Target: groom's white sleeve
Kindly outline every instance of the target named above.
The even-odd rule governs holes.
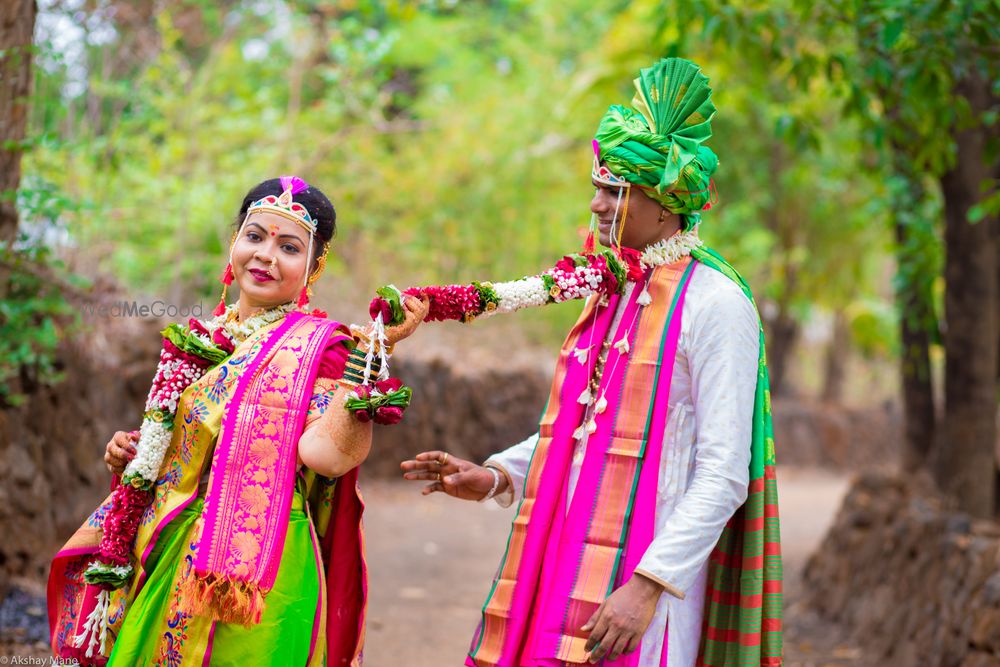
[[[488,458],[484,465],[496,468],[507,477],[509,484],[507,489],[494,497],[497,503],[503,507],[508,507],[519,498],[524,486],[525,479],[538,439],[538,432],[523,441],[511,447]]]

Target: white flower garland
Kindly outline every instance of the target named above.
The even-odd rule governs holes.
[[[673,264],[690,255],[694,249],[704,245],[695,230],[679,232],[668,238],[646,247],[640,255],[641,267],[648,269],[663,265]],[[594,396],[588,386],[577,399],[579,403],[588,406],[587,418],[575,431],[573,435],[574,439],[581,440],[596,431],[596,415],[603,413],[607,407],[607,400],[603,392],[598,396]],[[613,348],[619,353],[611,369],[612,374],[621,358],[629,356],[631,350],[629,335],[631,323],[620,339],[613,344]],[[577,362],[586,366],[589,362],[592,346],[576,348],[572,353]],[[648,280],[643,280],[642,290],[637,298],[638,306],[647,306],[653,301],[648,289]],[[588,411],[593,403],[594,409],[592,414]]]
[[[557,274],[558,294],[552,294],[540,274],[512,281],[492,283],[491,286],[499,300],[496,308],[482,313],[481,318],[499,313],[511,313],[525,308],[542,306],[551,301],[560,302],[586,296],[597,291],[603,278],[599,271],[587,266],[578,266],[571,275]],[[662,265],[672,264],[691,254],[692,250],[703,245],[695,230],[681,232],[647,247],[640,255],[641,266],[646,269]],[[638,299],[640,305],[649,305],[651,298],[645,286]]]
[[[490,316],[499,312],[508,313],[526,308],[542,306],[550,302],[559,303],[588,296],[598,291],[604,278],[600,270],[592,266],[576,266],[572,272],[553,271],[512,281],[486,284],[491,286],[500,301],[495,309],[486,311],[480,316]],[[554,282],[554,287],[548,288],[542,275],[550,275]]]
[[[483,313],[489,315],[499,312],[509,313],[525,308],[542,306],[548,302],[549,294],[544,282],[540,276],[531,276],[512,281],[493,283],[492,286],[499,299],[499,303],[495,311]]]
[[[703,245],[703,241],[699,238],[696,231],[692,230],[675,234],[669,238],[648,246],[641,254],[640,258],[643,268],[647,269],[662,265],[672,264],[691,254],[694,249]]]

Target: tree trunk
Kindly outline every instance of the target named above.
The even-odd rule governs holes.
[[[774,269],[782,282],[781,293],[776,299],[776,314],[768,324],[768,363],[771,394],[777,396],[785,394],[789,388],[787,380],[789,361],[798,339],[800,327],[791,310],[794,295],[797,287],[798,267],[793,259],[799,226],[783,210],[779,196],[774,196],[765,218],[770,229],[777,237],[776,265]],[[776,140],[772,143],[769,159],[769,171],[774,183],[780,183],[786,163],[786,150],[782,141]]]
[[[0,241],[11,241],[16,237],[18,224],[15,196],[20,180],[21,143],[25,137],[28,108],[28,99],[31,87],[31,51],[36,13],[35,0],[3,0],[0,4]]]
[[[787,306],[779,303],[777,315],[769,322],[767,337],[768,370],[770,381],[770,387],[772,395],[777,396],[784,395],[788,391],[787,378],[788,363],[798,338],[799,330],[799,324],[791,314]]]
[[[822,397],[824,401],[838,403],[842,402],[844,383],[847,372],[847,366],[850,350],[850,330],[843,310],[837,310],[834,316],[832,337],[828,347],[825,363],[824,382]]]
[[[913,172],[910,159],[902,147],[893,145],[894,172],[907,181],[907,188],[894,202],[895,213],[896,251],[899,276],[896,297],[900,313],[900,336],[901,348],[900,363],[905,435],[903,462],[904,469],[914,471],[927,464],[935,443],[937,424],[930,353],[933,332],[939,327],[933,305],[933,284],[937,273],[925,267],[928,239],[920,237],[931,235],[932,231],[920,229],[920,221],[907,216],[917,215],[926,194],[918,175]]]
[[[955,167],[941,178],[945,207],[946,229],[945,307],[946,329],[945,411],[940,452],[941,487],[955,494],[962,510],[979,517],[991,517],[995,507],[996,479],[997,345],[998,331],[998,255],[997,220],[992,215],[973,225],[967,220],[968,210],[982,198],[980,184],[991,175],[992,169],[986,162],[987,128],[980,124],[956,132],[957,158]],[[958,84],[958,93],[967,98],[974,113],[979,114],[985,109],[989,95],[988,85],[984,81],[964,80]]]
[[[937,424],[930,358],[931,335],[926,323],[926,317],[933,316],[931,303],[920,292],[918,285],[904,285],[897,290],[897,298],[901,310],[900,327],[901,357],[900,361],[903,401],[905,441],[903,456],[904,469],[911,471],[917,470],[926,464],[934,446]]]

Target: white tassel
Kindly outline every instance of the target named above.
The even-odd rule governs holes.
[[[584,405],[588,405],[592,400],[592,395],[589,388],[585,388],[578,398],[577,402]]]
[[[637,303],[642,306],[647,306],[653,301],[647,287],[645,285],[637,300]]]
[[[589,353],[590,347],[585,348],[576,348],[573,353],[573,355],[577,361],[581,364],[585,364]]]
[[[368,385],[371,377],[372,365],[376,354],[375,350],[376,344],[378,348],[377,354],[380,362],[380,368],[377,379],[382,380],[389,378],[389,356],[387,352],[387,337],[384,323],[380,312],[373,321],[370,332],[370,341],[365,360],[365,370],[362,385]]]
[[[614,347],[618,350],[620,354],[628,354],[630,350],[630,345],[628,341],[628,332],[626,332],[621,339],[614,344]]]
[[[602,395],[598,400],[595,406],[595,413],[600,414],[604,413],[607,408],[608,402],[606,398]]]
[[[107,633],[108,629],[107,614],[110,604],[110,591],[102,589],[98,596],[96,605],[85,621],[83,631],[74,637],[74,643],[76,647],[83,647],[85,641],[87,646],[86,657],[93,657],[94,647],[98,648],[100,654],[104,654]]]
[[[587,434],[585,427],[582,425],[574,431],[573,436],[574,440],[580,440],[584,438]]]
[[[380,312],[374,319],[371,327],[369,344],[365,359],[365,369],[362,384],[366,386],[369,384],[369,379],[371,375],[371,368],[374,360],[376,340],[381,341],[385,335],[382,315]]]
[[[596,422],[593,418],[587,422],[585,426],[585,430],[587,434],[592,434],[596,431],[597,427]]]

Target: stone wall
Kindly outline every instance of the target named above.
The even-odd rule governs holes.
[[[135,429],[157,360],[159,321],[114,320],[86,330],[83,338],[63,344],[56,359],[66,379],[53,387],[27,389],[27,400],[23,405],[0,410],[0,536],[0,598],[11,575],[39,579],[47,575],[48,562],[55,551],[108,492],[110,476],[103,463],[105,445],[115,431]]]
[[[902,438],[902,417],[897,405],[890,403],[876,404],[868,408],[853,408],[802,398],[776,398],[772,406],[778,465],[821,466],[841,470],[866,470],[875,467],[895,467],[900,459]]]
[[[967,516],[950,510],[946,502],[935,494],[929,480],[906,480],[884,472],[860,476],[850,491],[830,533],[805,568],[803,587],[806,603],[831,621],[840,624],[877,664],[910,667],[1000,667],[1000,524],[970,520]]]

